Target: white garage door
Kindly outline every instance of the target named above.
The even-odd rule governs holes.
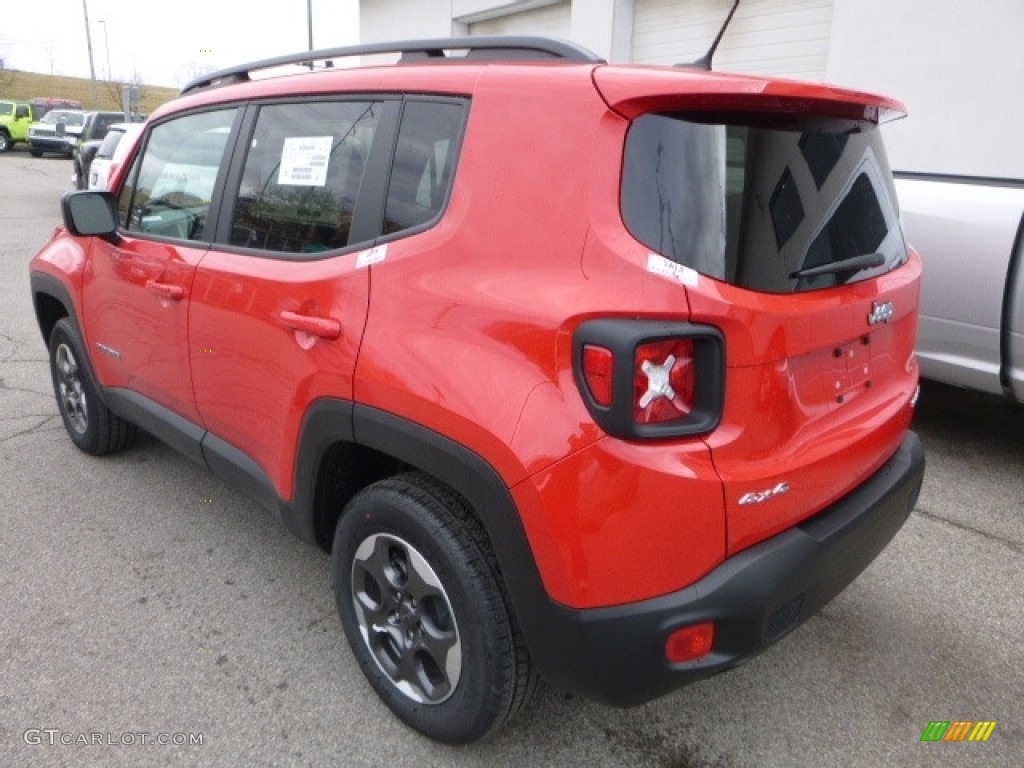
[[[831,32],[834,0],[743,0],[721,42],[714,58],[713,69],[816,80],[824,80]],[[632,48],[635,63],[672,64],[692,61],[702,56],[711,45],[732,4],[731,0],[635,0],[635,11]]]
[[[571,2],[564,2],[558,4],[512,14],[469,24],[469,35],[539,35],[569,38],[571,28]]]

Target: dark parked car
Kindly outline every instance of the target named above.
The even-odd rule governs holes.
[[[125,121],[125,112],[103,111],[86,112],[84,128],[73,149],[74,175],[72,181],[77,189],[88,189],[89,166],[106,136],[111,125]]]

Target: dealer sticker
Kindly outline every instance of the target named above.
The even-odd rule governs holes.
[[[699,275],[695,270],[672,261],[655,253],[649,253],[647,260],[647,271],[666,277],[688,287],[698,287]]]
[[[330,135],[322,137],[293,137],[285,139],[283,147],[278,181],[279,185],[322,187],[326,185],[327,172],[333,139]]]

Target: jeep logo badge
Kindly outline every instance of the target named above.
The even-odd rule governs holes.
[[[873,302],[872,306],[872,310],[867,319],[869,325],[875,325],[888,323],[892,320],[894,312],[894,306],[892,302],[887,302],[881,303],[877,302]]]

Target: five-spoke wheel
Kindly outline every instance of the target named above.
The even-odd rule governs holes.
[[[126,446],[135,434],[135,427],[109,410],[102,400],[89,370],[76,328],[68,318],[63,318],[55,324],[50,334],[49,344],[51,376],[58,407],[67,432],[74,444],[86,453],[100,455],[118,450]]]
[[[411,473],[375,483],[357,494],[347,506],[335,531],[332,571],[339,614],[349,643],[366,677],[384,702],[407,724],[437,741],[466,744],[489,734],[519,710],[535,688],[536,678],[509,605],[487,537],[465,501],[445,486],[423,474]]]

